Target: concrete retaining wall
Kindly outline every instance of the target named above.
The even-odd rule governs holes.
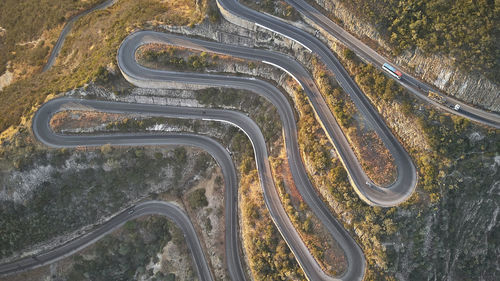
[[[234,24],[250,30],[255,30],[256,27],[254,23],[242,18],[238,17],[234,15],[224,7],[222,3],[221,4],[219,0],[217,0],[217,5],[221,13],[226,20]]]
[[[208,85],[192,84],[184,82],[169,81],[147,80],[140,80],[130,76],[120,70],[125,79],[132,84],[138,87],[143,88],[166,89],[164,88],[174,89],[198,90],[213,87],[213,86]]]

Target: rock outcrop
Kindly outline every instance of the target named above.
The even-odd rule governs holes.
[[[401,66],[407,71],[414,74],[418,77],[435,86],[447,94],[454,96],[468,103],[479,106],[492,111],[500,112],[500,86],[478,73],[465,73],[454,66],[452,58],[446,57],[442,55],[428,55],[419,50],[412,52],[408,51],[392,59],[396,63]],[[388,45],[374,26],[358,18],[350,11],[338,0],[313,0],[319,5],[334,16],[342,21],[344,28],[353,33],[359,38],[368,38],[378,43],[380,47],[386,50],[390,49]]]

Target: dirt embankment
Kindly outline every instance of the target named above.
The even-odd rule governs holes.
[[[63,133],[66,132],[87,131],[89,132],[99,128],[104,128],[108,123],[120,121],[131,117],[130,115],[96,112],[88,111],[70,110],[72,111],[62,111],[57,113],[51,118],[50,122],[50,126],[55,132],[59,132]]]

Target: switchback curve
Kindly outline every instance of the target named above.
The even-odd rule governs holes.
[[[213,280],[208,265],[205,260],[203,255],[203,251],[193,226],[186,213],[176,205],[170,202],[154,201],[146,201],[125,210],[116,215],[98,228],[91,232],[54,249],[37,255],[24,258],[13,262],[0,265],[0,276],[5,276],[46,265],[69,256],[94,243],[106,235],[120,227],[128,221],[137,218],[148,215],[160,215],[165,216],[174,222],[183,232],[195,263],[199,278],[204,281],[209,281]]]
[[[329,209],[317,194],[303,166],[298,144],[296,124],[291,106],[285,97],[277,88],[266,82],[258,79],[223,75],[212,75],[196,73],[183,73],[150,69],[138,65],[135,59],[135,52],[141,45],[151,43],[167,43],[180,46],[221,53],[222,48],[226,45],[209,42],[162,33],[147,31],[139,31],[126,38],[120,47],[118,54],[118,64],[125,78],[137,86],[159,88],[172,87],[172,83],[184,83],[194,85],[226,87],[251,90],[269,100],[277,109],[283,125],[287,153],[293,178],[299,191],[303,198],[333,237],[343,249],[348,262],[348,270],[340,278],[347,280],[361,280],[364,273],[365,263],[364,256],[361,250],[339,222],[333,217]],[[307,262],[302,260],[297,249],[303,248],[303,244],[293,231],[288,230],[288,234],[283,232],[284,226],[280,226],[283,222],[277,221],[277,225],[294,252],[306,273],[312,275],[311,280],[325,280],[329,279],[309,253],[305,255]],[[217,119],[231,122],[241,128],[249,136],[253,143],[256,151],[256,161],[268,158],[265,144],[258,127],[252,128],[247,126],[248,122],[237,122],[237,118],[229,118],[225,116]],[[275,193],[272,177],[270,182],[263,184],[264,194],[271,194]],[[275,208],[276,212],[270,211],[273,218],[282,217],[277,215],[282,211]],[[268,59],[273,60],[273,56],[285,57],[276,53],[268,53]],[[254,49],[242,49],[238,54],[242,54]],[[267,168],[267,164],[262,161],[261,167]],[[267,186],[273,186],[272,190],[266,191]],[[256,56],[251,51],[248,56]],[[275,201],[279,202],[280,198],[276,197]],[[316,277],[310,273],[315,271]],[[281,220],[286,222],[289,218]],[[301,251],[306,253],[305,248]],[[219,46],[218,50],[213,48]],[[262,178],[267,178],[265,174]]]
[[[258,60],[278,67],[286,71],[301,84],[311,103],[314,111],[330,140],[334,145],[346,169],[355,190],[362,199],[369,204],[386,207],[394,206],[406,200],[414,191],[417,181],[417,174],[415,165],[409,155],[381,120],[380,116],[376,115],[378,122],[382,122],[386,131],[381,137],[394,158],[397,169],[397,180],[387,187],[378,187],[373,185],[363,170],[355,154],[332,113],[306,69],[291,57],[275,52],[230,45],[152,31],[139,31],[128,36],[121,44],[117,58],[119,67],[126,79],[137,86],[142,87],[175,87],[179,80],[183,83],[210,86],[234,87],[234,80],[228,76],[221,76],[217,79],[223,82],[215,82],[208,75],[193,73],[178,73],[146,68],[138,64],[135,59],[135,52],[140,46],[150,43],[163,43],[253,60]],[[371,105],[367,108],[373,112]]]

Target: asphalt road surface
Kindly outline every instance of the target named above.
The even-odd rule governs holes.
[[[113,5],[118,0],[108,0],[72,17],[65,25],[57,40],[55,45],[52,50],[48,60],[44,67],[43,66],[42,73],[50,69],[54,63],[56,58],[59,53],[61,49],[65,39],[69,33],[74,23],[80,18],[94,11],[98,10],[105,9]]]
[[[306,32],[276,18],[260,13],[248,8],[233,0],[217,0],[220,5],[237,17],[243,18],[258,25],[292,38],[319,56],[320,60],[334,73],[339,84],[350,97],[371,128],[374,129],[393,157],[397,168],[397,180],[389,186],[381,187],[374,185],[365,173],[325,101],[307,72],[296,78],[300,81],[304,77],[309,77],[301,83],[327,135],[337,151],[348,173],[354,188],[362,200],[371,205],[387,207],[396,205],[404,201],[413,193],[417,180],[416,168],[411,158],[392,133],[376,110],[350,77],[338,60],[324,44],[315,37]],[[300,64],[296,63],[297,67],[293,68],[282,67],[290,73],[294,73]],[[233,47],[225,47],[230,52]],[[284,61],[280,58],[280,62]]]
[[[53,134],[48,125],[49,118],[57,111],[72,109],[95,110],[104,112],[121,113],[138,113],[150,116],[158,116],[195,119],[212,120],[230,123],[242,129],[249,137],[253,145],[260,179],[264,192],[264,197],[272,217],[282,234],[311,280],[335,280],[324,274],[296,231],[284,210],[274,184],[268,160],[267,150],[264,138],[258,126],[243,113],[233,111],[201,108],[193,108],[140,104],[134,104],[87,100],[79,100],[67,98],[53,100],[43,105],[36,114],[33,125],[33,132],[42,143],[52,146],[66,146],[97,145],[108,143],[115,145],[152,145],[162,143],[172,137],[167,135],[154,136],[148,135],[125,135],[121,134],[100,136],[66,136]],[[343,276],[342,280],[358,280],[363,276],[365,264],[363,254],[359,248],[348,234],[326,209],[326,214],[331,215],[328,219],[334,222],[326,225],[343,248],[350,263],[348,271]],[[258,89],[265,93],[278,90],[266,82],[248,78],[232,77],[238,86],[256,91]],[[236,215],[234,219],[226,225],[226,229],[231,229],[234,245],[226,244],[226,250],[235,253],[231,257],[238,257],[237,222]],[[241,272],[241,263],[231,263],[232,258],[228,258],[228,265],[230,272]],[[215,83],[220,76],[211,76],[201,74]],[[184,140],[186,145],[196,145],[196,139]],[[232,280],[245,280],[243,275],[235,277],[231,275]],[[235,205],[230,211],[229,207],[226,212],[237,214]],[[289,115],[294,116],[287,102]],[[235,194],[232,200],[224,200],[229,201],[237,202]],[[231,169],[232,177],[236,177],[234,170]],[[292,118],[290,124],[296,124]],[[276,97],[275,93],[267,96]],[[307,175],[304,170],[305,179]]]
[[[361,250],[338,221],[334,217],[316,193],[303,165],[297,140],[297,129],[292,109],[285,96],[276,88],[270,84],[259,79],[251,78],[193,73],[181,73],[149,69],[138,65],[133,55],[139,46],[149,43],[166,43],[213,52],[222,53],[229,46],[221,44],[150,31],[142,31],[133,34],[126,38],[120,48],[118,56],[119,66],[126,78],[132,83],[147,81],[149,87],[167,87],[171,82],[183,81],[183,83],[244,89],[250,90],[268,99],[277,109],[282,122],[285,136],[285,141],[290,167],[294,181],[303,198],[333,237],[343,249],[349,265],[347,272],[340,277],[345,280],[358,280],[362,278],[365,267],[365,261]],[[303,267],[310,267],[311,271],[305,268],[306,274],[310,274],[312,280],[329,280],[311,256],[307,255],[307,259],[301,261],[301,256],[298,251],[303,244],[293,230],[287,219],[276,220],[283,211],[281,207],[273,207],[274,202],[270,202],[271,215]],[[267,153],[265,144],[258,127],[250,128],[245,127],[247,122],[239,123],[225,115],[225,120],[230,122],[243,129],[253,142],[258,164],[261,159],[267,159]],[[260,56],[253,49],[243,48],[232,49],[231,55],[237,55],[241,57],[245,54],[253,57]],[[268,198],[276,201],[279,206],[279,198],[275,193],[275,199],[271,196],[276,192],[272,181],[264,185],[264,195],[269,194]],[[290,59],[280,54],[261,51],[267,55],[266,59],[272,60],[276,58]],[[267,161],[262,161],[261,167],[267,168]],[[264,173],[261,178],[268,178]],[[301,75],[306,75],[305,69],[304,71]],[[269,191],[268,186],[273,186]],[[218,121],[223,119],[219,116]]]
[[[145,31],[132,34],[122,44],[117,57],[121,71],[130,82],[157,88],[179,83],[249,89],[269,99],[278,109],[283,125],[292,174],[301,194],[317,216],[342,247],[348,260],[348,271],[338,279],[345,280],[361,280],[364,274],[365,260],[360,249],[317,196],[305,172],[298,150],[295,122],[290,106],[281,93],[271,85],[258,79],[187,73],[177,73],[144,68],[135,62],[134,53],[140,45],[152,42],[165,43],[255,60],[277,66],[287,72],[302,85],[331,141],[335,146],[357,192],[363,200],[373,205],[392,206],[404,201],[413,191],[416,184],[416,169],[411,159],[394,137],[380,117],[328,48],[313,36],[280,20],[244,7],[234,0],[218,0],[218,3],[235,15],[256,23],[261,27],[277,32],[298,42],[319,56],[322,60],[335,74],[340,84],[351,97],[358,108],[375,129],[395,159],[398,170],[398,180],[386,188],[374,186],[363,171],[347,141],[307,71],[292,58],[282,54]],[[206,145],[208,138],[189,134],[152,135],[148,134],[120,134],[101,136],[69,136],[57,135],[47,129],[50,116],[62,108],[54,110],[54,105],[82,105],[107,112],[125,113],[130,112],[170,117],[211,120],[227,122],[239,127],[248,135],[253,145],[260,178],[264,191],[266,204],[277,227],[294,253],[309,279],[314,280],[335,280],[324,273],[309,252],[283,209],[272,179],[265,142],[257,125],[243,114],[234,111],[160,106],[139,104],[129,104],[97,101],[58,99],[45,104],[36,115],[33,130],[38,139],[48,145],[57,147],[99,145],[110,143],[114,145],[151,145],[180,144],[198,146],[210,152],[221,166],[230,167],[224,174],[226,186],[226,200],[226,239],[231,238],[225,247],[230,275],[233,280],[244,280],[237,234],[237,210],[227,215],[228,210],[236,210],[236,174],[229,156],[219,156]],[[49,252],[12,263],[0,265],[0,275],[12,271],[17,271],[48,263],[69,255],[90,244],[130,219],[147,214],[163,214],[174,220],[184,231],[202,281],[213,279],[194,229],[182,210],[168,203],[156,202],[146,202],[135,207],[134,213],[123,212],[95,231]],[[498,127],[498,115],[484,111],[462,104],[462,110],[455,112],[446,107],[444,109],[486,124]],[[386,61],[370,49],[344,34],[346,38],[338,38],[357,53],[379,66]],[[115,1],[107,1],[70,20],[63,30],[46,66],[44,71],[51,67],[73,22],[79,17],[92,11],[110,6]],[[314,20],[328,31],[331,24],[300,0],[287,0],[299,10]],[[414,88],[427,91],[430,87],[406,74],[401,82],[413,92],[430,102],[443,107]],[[228,195],[227,190],[234,190]]]
[[[496,113],[483,110],[469,105],[450,96],[443,95],[435,88],[423,82],[408,74],[403,72],[403,76],[400,80],[392,78],[420,98],[448,112],[453,113],[480,123],[500,129],[500,115]],[[390,63],[387,59],[382,56],[338,25],[312,6],[303,0],[285,0],[306,17],[313,21],[323,29],[344,44],[358,55],[362,57],[381,69],[384,63]],[[426,95],[430,90],[440,95],[447,100],[448,105],[460,104],[460,110],[455,110],[446,105],[437,102]],[[500,98],[500,93],[496,93],[497,98]]]
[[[210,42],[185,38],[152,32],[139,32],[130,36],[122,43],[118,55],[119,66],[126,78],[133,83],[146,83],[151,87],[166,87],[164,83],[177,82],[216,86],[250,89],[265,96],[277,106],[284,126],[287,150],[290,161],[292,173],[302,195],[317,216],[343,248],[348,262],[348,270],[341,278],[345,280],[361,280],[364,273],[365,261],[362,252],[349,235],[333,217],[327,208],[316,194],[303,167],[298,149],[295,122],[292,111],[287,101],[278,90],[265,82],[251,78],[241,78],[189,73],[177,73],[148,69],[140,66],[136,63],[134,53],[139,46],[146,43],[167,43],[191,47],[198,46],[207,46]],[[267,160],[267,154],[265,142],[257,126],[245,129],[245,125],[254,124],[250,122],[236,122],[236,117],[224,110],[217,116],[209,117],[205,109],[200,117],[229,122],[241,127],[249,136],[253,143],[267,205],[278,228],[296,256],[307,276],[312,280],[324,280],[333,279],[324,273],[306,248],[282,207],[278,196],[276,192]],[[270,52],[260,51],[261,59],[279,66],[288,71],[311,93],[319,94],[307,72],[298,63],[286,56]],[[117,103],[106,103],[106,110],[113,108],[119,112],[127,111],[128,105],[122,104],[116,109]],[[232,55],[250,54],[254,58],[257,54],[250,49],[242,48]],[[42,107],[35,119],[39,117],[56,102],[52,101]],[[33,129],[36,136],[41,136],[38,132],[39,128],[43,128],[44,123],[34,122]],[[80,144],[93,145],[92,140],[72,139]],[[121,140],[128,139],[118,135],[113,138],[113,144],[121,144]],[[211,45],[210,51],[216,51],[215,46],[226,50],[225,45]],[[182,114],[186,114],[186,109],[181,109],[175,117],[183,117]],[[135,105],[129,112],[138,112]],[[88,106],[91,101],[80,101]],[[234,267],[229,265],[229,268],[239,268],[237,263]],[[90,106],[95,109],[96,103]],[[59,140],[64,136],[56,136]],[[159,107],[164,111],[165,107]],[[45,127],[49,127],[45,121]],[[347,148],[350,148],[346,140]]]
[[[162,134],[158,135],[146,134],[119,134],[95,136],[72,136],[55,134],[49,127],[49,119],[57,112],[71,109],[90,110],[95,110],[103,112],[122,113],[140,113],[152,116],[159,116],[196,119],[219,117],[220,112],[201,108],[181,108],[153,105],[124,103],[74,99],[70,98],[58,98],[45,103],[35,114],[32,127],[35,137],[41,142],[50,147],[64,147],[97,146],[109,143],[113,145],[162,145],[171,144],[195,146],[203,149],[212,155],[221,168],[224,177],[225,191],[225,221],[226,253],[229,273],[233,280],[245,280],[240,254],[242,250],[239,246],[237,196],[238,184],[235,167],[227,150],[217,142],[207,137],[188,134]],[[245,123],[251,121],[245,114],[235,113],[239,118],[243,118]],[[207,279],[212,276],[205,274],[208,270],[203,267],[199,267]],[[198,256],[198,260],[202,260],[202,256]]]
[[[337,151],[348,173],[356,191],[365,202],[374,205],[387,207],[396,205],[407,199],[413,192],[417,182],[416,169],[411,158],[387,127],[379,115],[373,112],[373,109],[369,103],[365,116],[371,120],[374,127],[378,125],[381,132],[380,137],[394,158],[397,169],[397,180],[387,187],[380,187],[373,185],[363,170],[355,154],[314,82],[312,78],[304,67],[292,58],[283,54],[269,51],[229,45],[169,34],[150,31],[141,31],[130,35],[123,41],[120,47],[117,58],[119,66],[126,79],[138,86],[156,87],[160,88],[167,87],[172,87],[172,83],[179,81],[189,84],[218,86],[223,87],[236,87],[234,79],[227,76],[221,76],[214,81],[213,76],[194,73],[178,73],[146,68],[137,64],[134,54],[137,48],[147,43],[164,43],[248,59],[262,61],[280,67],[292,75],[303,87],[311,102],[313,109],[317,114],[319,120]],[[300,157],[290,160],[296,163],[300,163]],[[362,107],[359,111],[364,112]]]
[[[213,280],[207,263],[205,259],[201,245],[194,228],[186,213],[176,205],[172,203],[157,201],[148,201],[137,205],[122,212],[115,216],[97,229],[91,232],[61,246],[35,256],[31,256],[14,262],[0,265],[0,276],[8,275],[49,264],[75,253],[80,250],[94,243],[101,238],[116,229],[120,227],[126,222],[133,219],[147,215],[161,215],[165,216],[174,222],[183,232],[197,269],[200,280],[207,281]]]

